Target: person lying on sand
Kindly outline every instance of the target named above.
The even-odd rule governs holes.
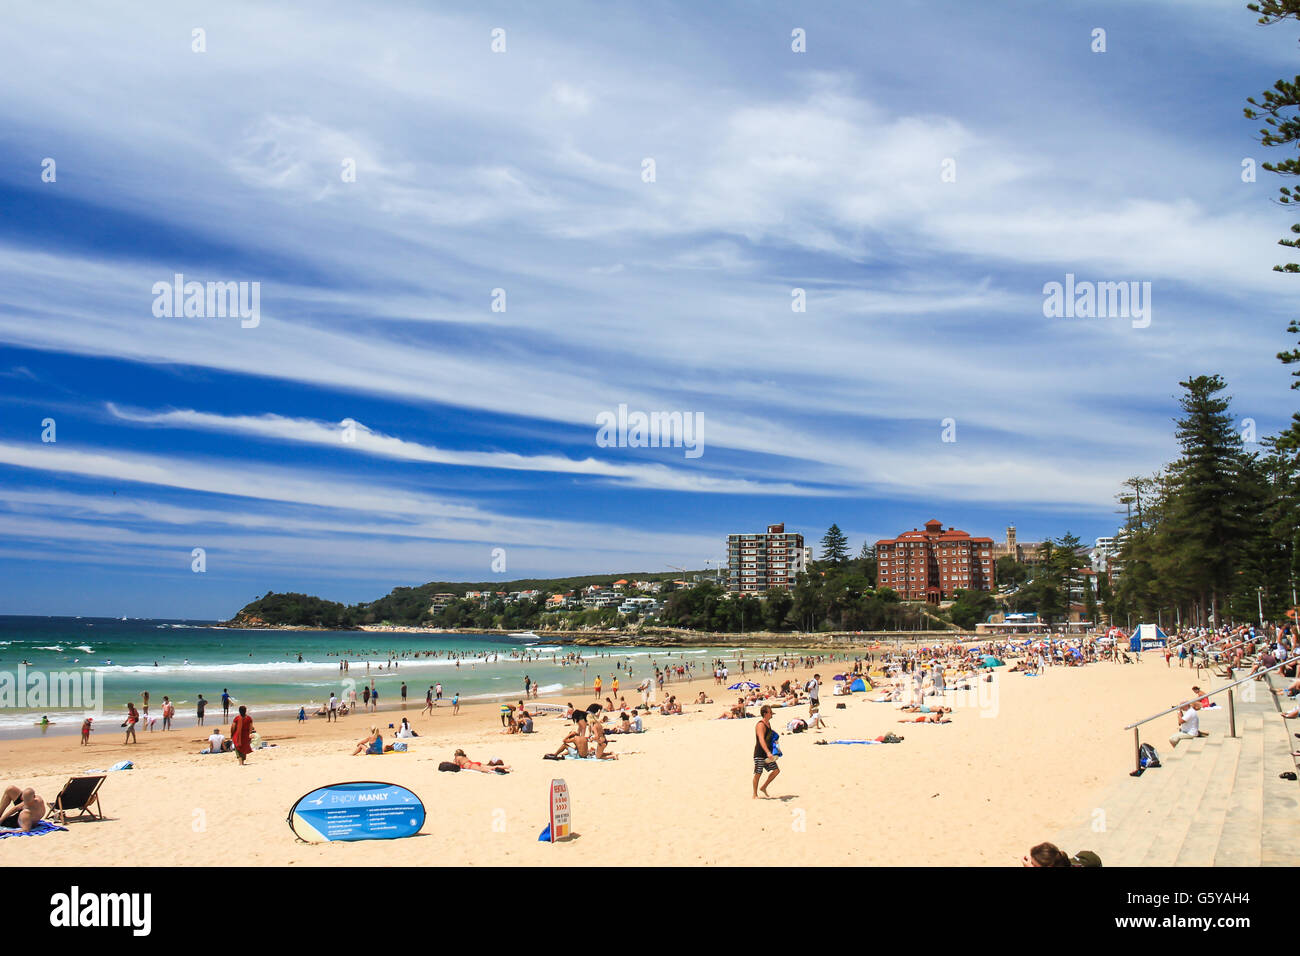
[[[511,772],[511,768],[498,758],[489,759],[486,766],[480,762],[470,760],[462,749],[457,749],[454,754],[453,761],[463,770],[471,770],[486,773],[506,774]]]
[[[939,713],[932,713],[927,715],[923,714],[914,718],[908,718],[899,720],[900,723],[951,723],[952,721]]]
[[[30,831],[46,816],[47,806],[32,788],[20,788],[14,785],[8,785],[0,796],[0,828]]]
[[[953,708],[940,705],[911,704],[903,706],[899,709],[904,712],[925,714],[936,713],[951,713]]]

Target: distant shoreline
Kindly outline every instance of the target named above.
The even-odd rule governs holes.
[[[413,625],[391,625],[371,624],[352,627],[327,627],[302,625],[241,624],[229,621],[215,625],[231,629],[306,632],[356,631],[378,633],[424,634],[434,636],[461,636],[480,635],[507,636],[530,632],[539,639],[565,645],[603,647],[636,646],[690,647],[697,646],[724,646],[730,644],[765,644],[775,647],[837,649],[859,646],[865,647],[887,643],[966,643],[988,640],[989,636],[969,632],[943,631],[837,632],[812,634],[801,632],[686,632],[673,629],[588,631],[491,628],[442,628]]]

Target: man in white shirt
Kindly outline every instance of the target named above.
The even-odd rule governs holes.
[[[209,753],[214,754],[221,753],[224,742],[224,738],[220,730],[216,730],[208,739],[209,743]]]
[[[1199,737],[1199,715],[1194,703],[1183,704],[1178,716],[1179,723],[1177,731],[1169,737],[1170,746],[1176,748],[1180,741]]]
[[[327,721],[337,720],[338,700],[332,691],[328,702]]]

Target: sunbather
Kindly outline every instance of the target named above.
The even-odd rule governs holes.
[[[592,722],[592,730],[596,745],[596,753],[595,755],[597,759],[618,759],[618,755],[606,752],[609,743],[606,738],[606,733],[603,725],[597,722]]]
[[[899,720],[900,723],[951,723],[950,719],[939,713],[932,713],[930,714],[923,714],[913,718],[908,718]]]
[[[462,749],[457,749],[454,754],[453,760],[461,769],[489,773],[505,774],[511,772],[511,768],[498,758],[494,758],[488,761],[486,765],[480,762],[470,760]]]
[[[0,798],[0,828],[30,831],[46,816],[47,807],[43,799],[38,796],[32,788],[21,788],[11,785],[6,787]]]

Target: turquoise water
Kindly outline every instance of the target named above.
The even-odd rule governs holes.
[[[540,684],[543,696],[577,688],[600,672],[608,694],[611,675],[618,674],[624,697],[660,663],[691,661],[697,674],[718,656],[733,658],[739,649],[564,648],[532,633],[507,636],[409,634],[392,632],[235,630],[188,621],[12,617],[0,616],[0,736],[39,734],[35,724],[47,715],[59,732],[79,728],[84,714],[95,714],[96,725],[117,730],[129,700],[140,706],[142,692],[149,692],[151,716],[160,717],[163,695],[171,696],[181,725],[192,722],[199,693],[208,701],[207,716],[220,718],[222,689],[257,713],[309,711],[335,693],[354,687],[359,697],[373,679],[382,706],[399,702],[401,683],[408,684],[408,701],[422,707],[427,687],[441,681],[446,701],[458,692],[464,701],[521,698],[525,675]],[[580,651],[588,667],[561,663],[566,654]],[[632,667],[632,677],[614,667],[618,661]],[[346,674],[338,669],[344,659],[350,664]]]

